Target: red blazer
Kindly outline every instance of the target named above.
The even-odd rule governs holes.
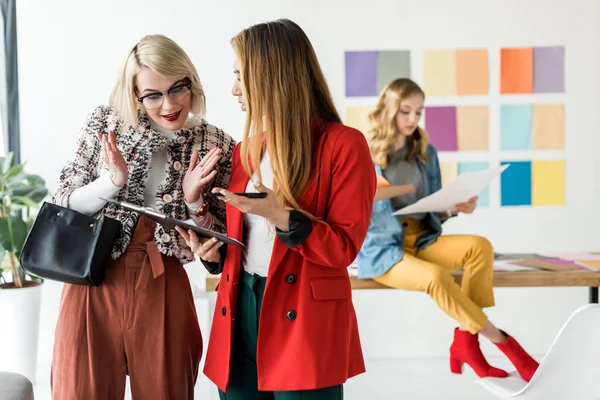
[[[365,372],[356,316],[352,301],[352,291],[347,269],[359,252],[368,229],[376,186],[376,177],[367,143],[361,132],[338,123],[324,122],[322,127],[312,133],[317,136],[314,178],[297,201],[303,208],[327,223],[313,222],[312,230],[303,245],[289,249],[276,236],[271,258],[260,317],[257,350],[258,389],[264,391],[282,391],[315,389],[341,384],[351,377]],[[221,390],[226,391],[229,379],[233,325],[241,266],[242,249],[236,246],[228,246],[222,274],[217,293],[216,305],[206,358],[204,372]],[[239,144],[233,152],[231,181],[228,190],[244,192],[249,179],[240,162]],[[228,236],[241,240],[243,225],[242,212],[228,204],[226,210]],[[296,319],[289,320],[288,311],[295,311]]]

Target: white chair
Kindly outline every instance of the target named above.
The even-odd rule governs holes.
[[[502,399],[537,400],[600,400],[600,304],[588,304],[577,309],[569,318],[563,326],[529,383],[525,382],[515,371],[506,378],[482,378],[475,381],[485,387],[491,393]]]

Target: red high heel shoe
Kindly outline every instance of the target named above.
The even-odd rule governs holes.
[[[495,343],[498,348],[505,354],[516,368],[521,377],[526,381],[529,382],[540,364],[532,358],[513,337],[507,334],[503,331],[500,331],[508,338],[504,343]]]
[[[506,377],[509,375],[503,370],[490,366],[481,351],[478,340],[478,335],[469,333],[468,331],[462,331],[456,328],[454,332],[454,340],[450,348],[450,369],[452,373],[461,374],[463,363],[467,363],[479,377],[496,377],[501,378]]]

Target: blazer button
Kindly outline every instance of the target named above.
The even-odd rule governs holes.
[[[292,310],[291,310],[286,313],[287,320],[294,321],[296,319],[297,315],[296,311]]]
[[[226,274],[226,281],[229,282],[229,274]]]
[[[221,312],[223,316],[226,316],[227,311],[225,306],[223,306]]]
[[[288,274],[285,279],[287,284],[293,284],[296,280],[296,276],[293,274]]]

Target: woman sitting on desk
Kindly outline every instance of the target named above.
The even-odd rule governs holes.
[[[460,213],[472,213],[476,206],[476,197],[459,204],[445,214],[423,213],[403,216],[399,219],[389,217],[393,212],[411,204],[441,188],[441,174],[436,150],[428,141],[427,133],[418,127],[424,104],[424,91],[410,79],[397,79],[388,84],[382,92],[375,109],[370,115],[372,126],[367,136],[377,174],[393,185],[413,185],[413,192],[386,200],[375,201],[367,238],[358,256],[359,278],[371,278],[384,285],[398,289],[422,291],[430,295],[440,308],[461,325],[454,332],[454,341],[450,349],[450,368],[453,373],[462,373],[462,363],[468,363],[480,377],[506,377],[507,373],[488,364],[479,347],[478,337],[479,333],[493,342],[507,355],[523,379],[529,381],[539,364],[525,352],[514,338],[494,326],[487,318],[481,308],[494,306],[492,279],[493,263],[493,247],[487,239],[478,236],[460,235],[442,235],[442,222]],[[451,271],[463,269],[462,289],[454,282]]]

